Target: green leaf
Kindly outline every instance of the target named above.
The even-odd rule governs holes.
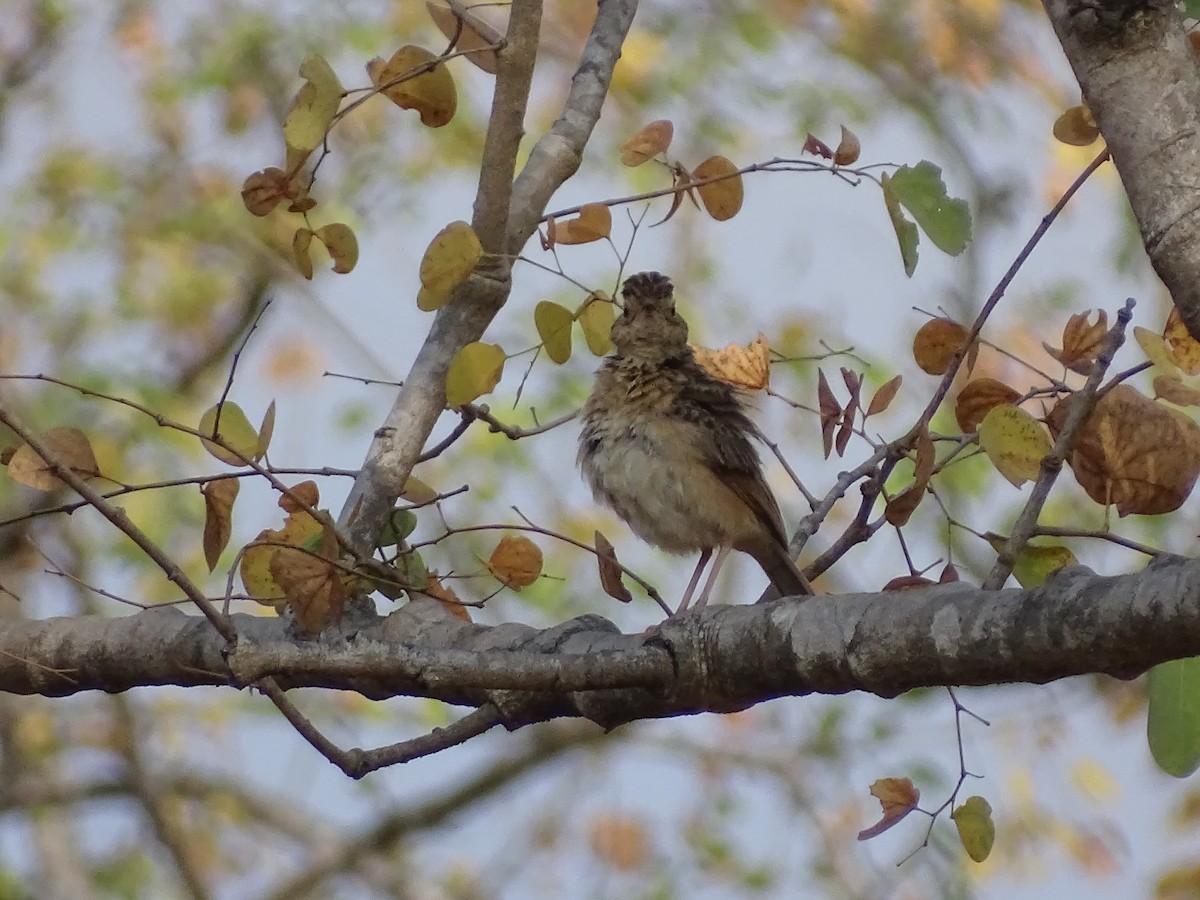
[[[197,429],[203,435],[214,436],[214,426],[222,445],[206,438],[201,439],[206,450],[217,459],[233,466],[245,465],[245,459],[261,459],[259,433],[250,423],[245,413],[235,402],[227,401],[223,404],[211,406],[202,416]]]
[[[392,510],[388,520],[382,528],[378,541],[378,545],[384,548],[397,545],[408,537],[416,527],[418,520],[414,512],[408,509],[398,508]]]
[[[965,201],[948,197],[939,167],[928,161],[922,161],[914,167],[902,166],[889,179],[890,188],[896,200],[908,210],[924,232],[937,247],[949,255],[959,255],[966,247],[971,237],[971,216]]]
[[[572,348],[572,328],[574,316],[570,310],[560,304],[549,301],[541,301],[536,305],[534,315],[535,325],[549,358],[557,364],[562,364],[570,359]]]
[[[891,222],[896,233],[906,275],[911,277],[917,264],[919,235],[917,228],[904,214],[892,185],[892,180],[886,172],[881,175],[881,182],[885,203]]]
[[[1150,751],[1157,765],[1166,773],[1181,778],[1191,775],[1200,765],[1200,656],[1161,664],[1149,670],[1148,681],[1149,707],[1147,721],[1147,734]]]
[[[592,294],[579,314],[579,321],[589,349],[595,356],[604,356],[612,347],[610,333],[616,317],[615,306],[605,295]]]
[[[979,796],[972,796],[950,814],[955,824],[964,848],[971,859],[980,864],[990,855],[995,839],[995,826],[991,816],[992,810],[987,801]]]
[[[446,383],[447,405],[452,408],[463,405],[494,389],[502,374],[506,356],[502,348],[497,345],[478,342],[472,342],[461,349],[455,356],[450,365]]]

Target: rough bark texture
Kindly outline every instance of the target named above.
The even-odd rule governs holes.
[[[1138,222],[1147,253],[1193,336],[1200,337],[1200,73],[1185,31],[1183,17],[1173,0],[1142,2],[1115,0],[1083,3],[1073,0],[1045,0],[1044,6],[1111,153]]]
[[[773,697],[863,690],[887,697],[922,686],[1042,682],[1089,672],[1131,677],[1162,661],[1200,654],[1200,563],[1167,556],[1137,575],[1102,577],[1080,566],[1060,572],[1039,589],[991,592],[960,584],[896,593],[788,599],[758,605],[715,607],[665,622],[649,636],[621,634],[609,621],[591,614],[543,631],[516,624],[487,627],[463,623],[421,600],[351,632],[300,643],[286,633],[283,621],[235,615],[239,641],[230,649],[206,620],[170,608],[118,619],[87,617],[8,623],[0,637],[0,691],[59,695],[88,690],[121,691],[141,685],[243,685],[271,673],[282,687],[316,686],[357,691],[369,697],[423,696],[463,705],[495,704],[508,728],[562,716],[582,716],[609,727],[637,719],[740,709]]]

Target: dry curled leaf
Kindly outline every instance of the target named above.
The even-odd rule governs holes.
[[[696,362],[710,374],[719,379],[740,388],[748,390],[761,390],[768,386],[770,373],[769,350],[766,337],[760,333],[753,343],[745,346],[733,343],[717,350],[691,345]]]
[[[344,610],[345,589],[336,560],[338,547],[331,523],[323,523],[320,549],[313,553],[295,546],[278,547],[269,562],[269,571],[283,593],[299,627],[307,634],[317,634],[330,622],[339,623]]]
[[[1153,385],[1156,398],[1160,398],[1181,406],[1200,406],[1200,390],[1183,384],[1180,379],[1166,375],[1156,375],[1153,380]]]
[[[858,160],[861,152],[861,145],[857,136],[843,125],[841,129],[841,138],[839,144],[832,157],[834,164],[840,166],[851,165]]]
[[[622,569],[617,559],[615,550],[610,542],[600,531],[596,529],[594,541],[597,557],[600,581],[603,589],[609,596],[623,603],[630,603],[633,598],[631,593],[622,580]]]
[[[85,480],[99,475],[98,463],[89,440],[83,432],[76,428],[62,427],[49,430],[37,436],[40,442],[59,463]],[[7,466],[8,475],[18,483],[43,491],[56,490],[67,486],[53,473],[53,467],[28,444],[22,444],[10,457]]]
[[[823,157],[827,159],[833,159],[834,152],[823,142],[810,133],[809,133],[803,146],[802,151]]]
[[[620,148],[620,159],[623,165],[630,167],[636,167],[667,150],[673,137],[673,122],[664,119],[650,122],[624,142]]]
[[[870,793],[879,800],[882,810],[882,818],[873,826],[859,832],[857,838],[861,841],[877,836],[892,827],[917,808],[921,794],[909,778],[882,778],[877,780],[870,786]]]
[[[293,199],[299,196],[301,189],[297,180],[288,178],[285,171],[276,167],[269,167],[252,174],[245,179],[241,191],[242,200],[246,210],[256,216],[267,216],[283,199]]]
[[[205,507],[205,518],[202,544],[206,562],[210,573],[214,570],[221,554],[227,545],[232,531],[232,510],[240,489],[240,482],[236,477],[211,481],[203,486],[202,491]]]
[[[917,439],[913,482],[898,494],[892,497],[888,502],[885,509],[885,517],[889,524],[899,527],[906,524],[923,499],[935,466],[935,448],[927,430],[923,430]]]
[[[468,608],[464,605],[453,589],[444,584],[440,576],[436,570],[429,570],[428,575],[428,581],[422,589],[424,593],[436,599],[451,616],[467,622],[472,621]]]
[[[1104,339],[1108,332],[1107,315],[1104,310],[1099,310],[1096,323],[1089,323],[1090,314],[1088,311],[1071,316],[1064,328],[1061,349],[1055,348],[1043,343],[1044,349],[1066,368],[1079,374],[1088,375],[1092,369],[1092,364],[1100,352]]]
[[[1131,514],[1154,515],[1170,512],[1180,507],[1190,494],[1200,473],[1200,427],[1182,413],[1155,402],[1127,384],[1120,384],[1104,392],[1086,422],[1080,428],[1067,459],[1077,481],[1096,503],[1115,505],[1120,516]],[[1068,413],[1070,398],[1064,398],[1055,405],[1045,420],[1056,437]]]
[[[610,208],[601,203],[590,203],[581,207],[576,218],[564,221],[549,220],[547,227],[549,244],[575,245],[588,243],[607,238],[611,232],[612,220]]]
[[[818,407],[822,433],[824,457],[828,458],[833,448],[834,435],[843,412],[842,408],[834,396],[823,371],[819,369],[817,390],[818,396]]]

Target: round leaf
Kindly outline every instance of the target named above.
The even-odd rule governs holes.
[[[227,401],[222,404],[215,405],[204,412],[197,427],[199,433],[210,436],[201,439],[206,450],[217,459],[230,465],[237,466],[245,465],[247,460],[259,459],[259,433],[250,423],[244,412],[235,402]],[[214,426],[218,429],[215,436],[222,442],[217,443],[210,439],[214,434]]]
[[[620,159],[623,165],[631,167],[638,166],[668,149],[673,136],[673,123],[666,119],[650,122],[622,144],[620,150]]]
[[[692,173],[696,181],[714,178],[723,178],[696,187],[705,208],[716,221],[724,221],[733,217],[741,209],[744,198],[743,182],[735,164],[724,156],[711,156],[702,162]]]
[[[355,234],[350,227],[342,223],[332,223],[321,227],[315,232],[315,236],[324,244],[333,262],[333,271],[340,274],[346,274],[353,270],[358,258],[358,247]]]
[[[57,460],[84,479],[99,475],[98,464],[89,440],[83,432],[76,428],[64,427],[49,430],[39,435],[40,441]],[[9,476],[18,483],[43,491],[58,490],[66,485],[52,472],[48,463],[27,444],[22,444],[9,459],[7,469]]]
[[[551,301],[541,301],[536,306],[534,316],[536,328],[549,358],[557,364],[562,364],[570,359],[572,347],[572,328],[574,317],[571,311],[559,304]]]
[[[455,221],[443,228],[433,239],[427,248],[420,264],[420,277],[422,288],[418,297],[418,307],[424,311],[432,311],[441,307],[449,298],[451,292],[469,276],[482,256],[482,247],[475,233],[469,224],[463,221]]]
[[[472,342],[461,349],[451,362],[447,376],[446,389],[448,406],[453,408],[469,402],[494,389],[502,376],[506,355],[498,345],[476,342]]]
[[[982,377],[971,380],[960,392],[956,400],[954,413],[960,429],[966,434],[974,431],[990,410],[1001,405],[1013,405],[1020,397],[1017,391],[996,379],[988,377]]]
[[[540,548],[530,539],[522,535],[506,535],[498,544],[487,562],[488,569],[502,584],[516,591],[535,582],[542,572],[543,558]]]
[[[919,367],[929,375],[942,375],[948,370],[955,354],[966,341],[968,333],[964,326],[945,318],[936,318],[927,322],[918,330],[913,342],[913,356]]]
[[[1050,438],[1044,427],[1028,413],[1015,406],[1001,405],[990,410],[978,427],[980,445],[998,471],[1015,486],[1020,487],[1025,481],[1037,479],[1041,461],[1052,449]]]
[[[955,824],[962,844],[969,857],[977,863],[982,863],[990,855],[995,839],[995,828],[990,805],[982,797],[972,796],[950,814]]]
[[[453,78],[444,64],[436,63],[438,57],[427,49],[412,44],[399,48],[382,67],[371,66],[368,71],[376,85],[387,98],[401,108],[418,110],[423,125],[434,128],[443,126],[451,121],[457,109],[457,92]]]

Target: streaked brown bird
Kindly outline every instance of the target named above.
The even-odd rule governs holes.
[[[789,554],[779,507],[764,480],[754,441],[762,436],[748,417],[738,390],[701,369],[687,343],[688,326],[676,311],[671,280],[657,272],[644,272],[630,276],[623,285],[624,309],[610,331],[616,353],[604,360],[583,411],[578,463],[596,498],[613,509],[641,539],[675,554],[700,551],[700,558],[676,613],[687,610],[706,564],[715,552],[712,568],[694,606],[705,606],[718,573],[731,548],[747,553],[759,563],[782,596],[814,593]]]

